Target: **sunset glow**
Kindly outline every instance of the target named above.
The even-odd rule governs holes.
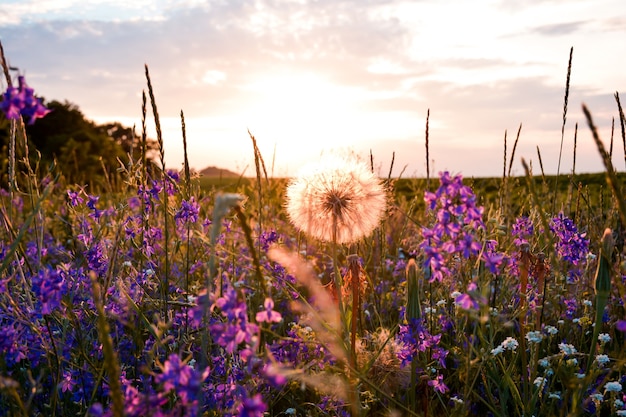
[[[406,165],[406,175],[425,176],[425,118],[430,108],[430,142],[433,173],[445,169],[471,176],[499,175],[504,133],[512,141],[521,123],[523,127],[512,173],[521,174],[520,157],[533,161],[540,146],[547,173],[556,173],[563,120],[563,101],[569,51],[574,48],[562,166],[571,167],[574,123],[580,124],[577,169],[585,173],[602,169],[580,109],[583,102],[591,109],[604,141],[609,142],[612,119],[618,115],[614,95],[624,89],[625,44],[626,10],[621,1],[538,1],[521,4],[506,1],[452,2],[416,2],[394,1],[359,3],[349,0],[333,2],[267,2],[258,0],[224,4],[212,1],[155,2],[133,5],[120,2],[45,2],[34,0],[26,2],[3,2],[0,6],[2,41],[11,65],[21,69],[47,100],[68,100],[78,105],[87,117],[97,122],[120,121],[128,125],[140,125],[141,90],[146,89],[142,65],[149,64],[163,126],[168,166],[179,167],[182,162],[180,110],[185,112],[192,167],[200,169],[213,164],[240,172],[253,161],[248,130],[255,136],[263,154],[275,161],[276,175],[289,175],[306,160],[332,147],[349,148],[362,156],[372,152],[385,173],[395,151],[396,175]],[[623,150],[619,147],[614,158],[622,160]]]

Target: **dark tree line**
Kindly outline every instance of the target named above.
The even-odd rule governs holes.
[[[106,185],[117,189],[123,179],[119,169],[122,165],[127,166],[131,157],[133,161],[141,161],[142,146],[141,136],[134,132],[132,128],[123,126],[119,122],[100,125],[86,119],[77,106],[69,102],[51,101],[45,105],[53,111],[30,125],[25,125],[31,166],[37,167],[37,174],[41,176],[47,175],[50,168],[54,165],[52,174],[57,175],[68,184],[87,185],[98,190]],[[10,128],[10,121],[0,114],[0,144],[2,151],[0,162],[0,186],[7,186]],[[152,165],[158,146],[156,141],[149,139],[147,143],[147,158]],[[18,157],[23,157],[23,148],[18,148]],[[17,164],[17,169],[24,171],[24,164]],[[18,134],[18,142],[23,139]]]

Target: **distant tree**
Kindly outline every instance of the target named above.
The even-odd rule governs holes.
[[[121,182],[117,171],[121,164],[128,164],[130,155],[135,162],[141,159],[141,137],[130,128],[125,127],[118,122],[99,125],[86,119],[77,106],[67,101],[63,102],[53,101],[45,105],[53,111],[26,128],[31,159],[36,157],[35,149],[40,156],[39,166],[44,170],[54,162],[58,173],[60,173],[67,183],[85,185],[98,189],[108,181],[113,188]],[[6,172],[6,155],[8,155],[9,123],[4,117],[0,115],[0,142],[4,157],[0,162],[0,167]],[[147,156],[150,163],[154,158],[154,151],[157,147],[155,140],[147,140]],[[2,183],[6,183],[6,176],[2,175]]]

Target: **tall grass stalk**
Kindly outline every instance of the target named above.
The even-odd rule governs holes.
[[[429,146],[429,126],[430,108],[427,111],[426,123],[425,128],[425,148],[426,170],[426,190],[430,190],[430,179]]]
[[[170,264],[169,261],[169,227],[168,222],[169,212],[168,203],[169,197],[168,193],[169,183],[169,177],[166,170],[164,145],[159,115],[149,73],[148,65],[145,65],[145,72],[152,109],[155,122],[161,167],[162,180],[163,218],[164,224],[163,228],[164,242],[164,270],[161,282],[161,300],[163,311],[163,317],[166,322],[170,313],[168,313]]]
[[[575,176],[576,163],[577,145],[577,139],[578,121],[575,125],[574,136],[573,154],[572,165],[572,169],[570,175],[568,189],[568,195],[567,204],[570,214],[572,213],[571,202],[573,191]]]
[[[623,197],[622,191],[609,155],[606,150],[602,141],[599,136],[597,129],[593,121],[592,116],[587,107],[583,103],[582,108],[595,142],[604,164],[607,181],[612,191],[618,206],[618,208],[622,224],[626,224],[626,202]]]
[[[618,110],[620,119],[621,132],[625,163],[626,165],[626,127],[625,125],[626,121],[619,97],[619,93],[617,91],[614,96],[618,106]]]
[[[93,300],[97,311],[98,335],[101,343],[104,356],[104,365],[108,375],[108,382],[111,400],[113,405],[112,410],[114,417],[124,417],[124,398],[121,387],[120,380],[120,369],[118,360],[110,334],[110,327],[105,314],[102,292],[95,272],[89,274],[91,280],[93,296]]]
[[[510,177],[511,175],[512,168],[516,151],[520,136],[522,127],[522,123],[520,123],[516,136],[511,154],[511,155],[508,168],[507,176]]]
[[[256,139],[248,129],[248,134],[251,139],[253,147],[255,167],[257,191],[258,205],[258,211],[257,218],[259,234],[258,235],[257,244],[258,250],[260,250],[261,244],[260,237],[261,239],[261,230],[263,230],[263,196],[262,177],[261,170],[263,171],[263,175],[269,188],[269,181],[263,157],[258,147]]]
[[[499,199],[499,207],[503,207],[504,205],[505,191],[507,180],[506,176],[507,168],[507,131],[505,128],[503,143],[504,141],[503,158],[503,163],[502,182],[502,186],[499,193],[500,194]]]
[[[614,136],[615,121],[615,119],[614,117],[612,118],[611,129],[610,141],[609,150],[609,156],[612,161],[613,154]]]
[[[188,158],[188,151],[185,118],[182,108],[180,113],[184,156],[184,175],[183,198],[189,203],[191,199],[191,185],[190,170]],[[184,287],[186,295],[189,296],[190,276],[190,263],[191,241],[191,222],[186,220],[185,225],[186,231],[185,242],[184,276],[185,287]],[[188,327],[188,317],[186,314],[185,319],[185,327]]]
[[[558,189],[558,179],[560,171],[560,167],[561,161],[565,129],[567,112],[570,83],[571,69],[572,65],[573,47],[571,47],[569,57],[566,82],[564,101],[563,110],[563,114],[561,132],[561,138],[559,151],[559,155],[557,167],[557,172],[555,178],[554,193],[554,197],[552,211],[554,213],[556,209],[556,205]]]

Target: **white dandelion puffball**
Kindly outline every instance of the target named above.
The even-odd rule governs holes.
[[[290,220],[296,228],[311,236],[328,242],[349,243],[369,235],[377,226],[386,208],[386,194],[378,178],[362,163],[353,158],[327,155],[319,163],[305,167],[297,177],[292,179],[287,189],[286,209]]]

